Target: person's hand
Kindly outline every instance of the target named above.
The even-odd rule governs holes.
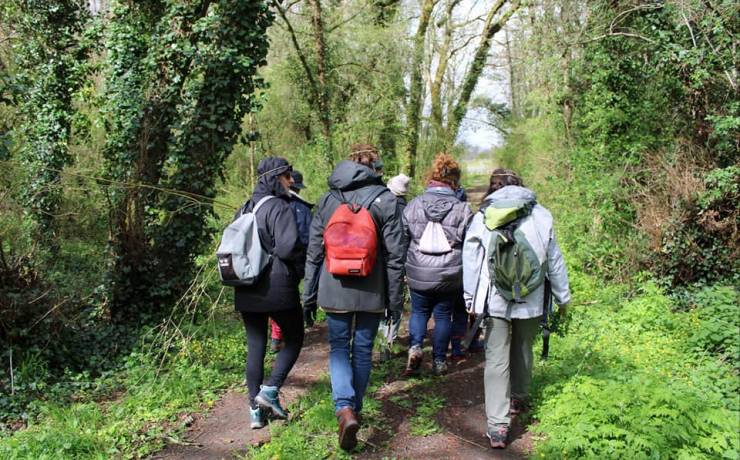
[[[308,304],[304,305],[303,312],[303,318],[305,326],[308,328],[312,327],[315,323],[317,310],[317,304]]]
[[[392,324],[394,324],[401,320],[401,311],[399,310],[388,310],[386,316],[387,319],[391,321]]]
[[[563,318],[567,316],[568,310],[568,304],[564,304],[562,305],[558,305],[558,315]]]
[[[472,298],[466,298],[465,300],[464,298],[465,304],[465,308],[468,313],[472,314],[473,310],[473,302]]]

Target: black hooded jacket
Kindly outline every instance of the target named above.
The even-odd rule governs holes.
[[[272,261],[255,285],[235,288],[235,307],[237,311],[250,312],[267,312],[284,310],[301,307],[298,287],[302,272],[301,264],[305,257],[305,248],[300,242],[294,213],[289,203],[291,199],[289,193],[279,182],[279,176],[290,169],[289,163],[283,158],[268,157],[261,161],[257,171],[260,176],[251,198],[247,201],[238,214],[252,209],[260,199],[268,195],[276,196],[264,203],[259,209],[256,217],[261,244],[272,256]]]
[[[372,169],[351,161],[342,161],[334,170],[328,181],[329,189],[341,191],[347,202],[364,203],[374,194],[379,194],[368,210],[377,224],[378,244],[378,255],[372,272],[366,277],[335,276],[328,272],[324,263],[325,252],[323,240],[324,228],[341,202],[331,192],[324,194],[317,205],[311,226],[304,286],[304,301],[306,305],[316,304],[330,311],[352,311],[381,312],[386,309],[401,310],[403,306],[403,279],[404,259],[406,250],[400,212],[396,198],[383,184],[380,177]]]

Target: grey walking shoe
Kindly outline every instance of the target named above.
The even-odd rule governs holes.
[[[281,407],[279,399],[279,387],[262,385],[258,394],[255,398],[255,402],[263,409],[270,410],[275,418],[282,419],[287,419],[289,414]]]
[[[410,347],[408,354],[408,359],[406,368],[404,372],[404,376],[414,376],[419,374],[423,356],[422,348],[418,345],[413,345],[415,346]]]
[[[496,425],[493,430],[489,429],[486,434],[489,439],[491,447],[495,449],[503,449],[507,447],[508,441],[509,428],[508,425],[502,424]]]
[[[432,371],[435,376],[439,376],[443,375],[447,372],[448,368],[447,364],[445,360],[434,360],[432,368]]]
[[[258,429],[263,428],[266,424],[266,418],[264,412],[262,408],[258,406],[257,408],[250,408],[250,425],[251,429]]]

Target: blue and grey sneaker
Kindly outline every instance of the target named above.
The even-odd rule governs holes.
[[[274,417],[280,419],[287,419],[289,414],[281,407],[279,399],[279,387],[262,385],[258,394],[255,398],[255,402],[263,409],[269,409]]]
[[[251,429],[258,429],[263,428],[266,424],[266,418],[264,412],[262,408],[258,406],[257,408],[250,408],[250,425]]]

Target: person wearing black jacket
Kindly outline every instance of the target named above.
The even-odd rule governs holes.
[[[305,258],[305,249],[300,241],[295,216],[290,204],[289,186],[291,182],[291,166],[285,159],[277,157],[267,157],[260,162],[257,169],[259,177],[252,196],[245,204],[237,215],[249,211],[264,197],[271,196],[258,210],[255,216],[261,245],[271,254],[271,261],[255,285],[235,288],[235,307],[242,315],[246,332],[248,349],[246,371],[250,403],[251,427],[255,429],[265,426],[267,410],[278,418],[288,418],[279,401],[279,389],[298,358],[304,339],[303,321],[298,287],[303,269],[300,265]],[[267,343],[268,318],[272,319],[283,331],[284,345],[275,360],[272,373],[264,385],[264,361]]]
[[[403,306],[403,276],[405,248],[401,216],[396,197],[384,186],[378,173],[379,157],[376,149],[371,145],[357,144],[352,146],[351,158],[338,164],[328,180],[329,190],[319,201],[311,226],[304,285],[304,308],[309,312],[315,311],[317,303],[326,311],[330,346],[329,362],[332,392],[339,428],[339,444],[342,449],[352,450],[357,442],[356,435],[359,428],[358,416],[362,408],[363,397],[370,379],[373,343],[380,322],[386,310],[401,311]],[[324,231],[335,210],[342,204],[338,196],[349,203],[361,203],[366,205],[376,225],[378,241],[376,262],[368,276],[363,277],[332,275],[325,264]]]

